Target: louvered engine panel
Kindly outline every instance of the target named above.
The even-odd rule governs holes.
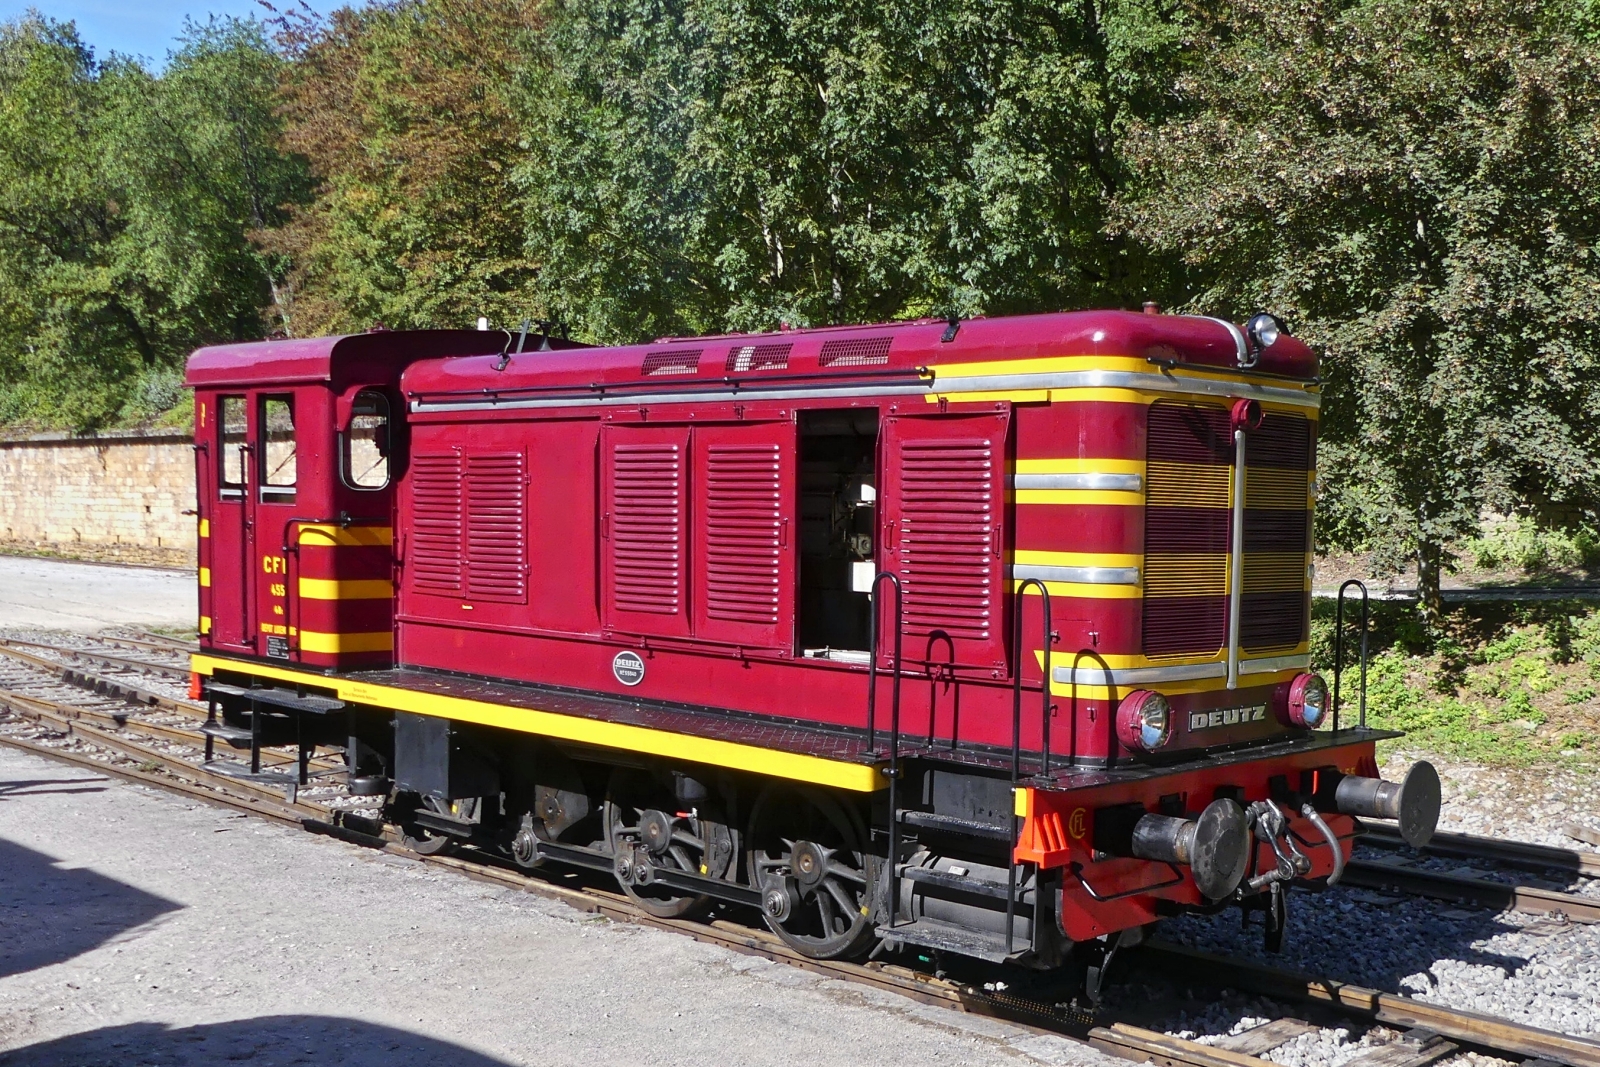
[[[1231,535],[1231,466],[1234,456],[1228,408],[1158,400],[1149,410],[1147,445],[1143,649],[1149,656],[1214,654],[1226,645]],[[1309,602],[1304,583],[1311,545],[1307,482],[1312,457],[1310,423],[1302,416],[1270,413],[1246,441],[1243,593],[1240,626],[1240,646],[1253,653],[1293,648],[1305,639]]]
[[[527,602],[526,474],[524,458],[521,452],[470,455],[467,460],[466,582],[468,599],[523,604]]]
[[[1247,440],[1243,582],[1240,624],[1240,647],[1252,654],[1269,654],[1293,649],[1308,638],[1310,595],[1307,578],[1312,546],[1309,504],[1309,474],[1312,463],[1312,425],[1303,415],[1269,413]]]
[[[1005,445],[1009,411],[995,414],[897,417],[886,420],[887,500],[885,527],[886,564],[900,579],[904,592],[905,652],[908,661],[992,669],[1005,667],[1003,541]],[[880,648],[887,649],[892,641],[892,608],[886,598]]]
[[[462,591],[462,458],[457,451],[436,453],[418,452],[411,457],[409,477],[412,500],[412,523],[410,543],[405,564],[411,588],[418,592],[459,597]]]
[[[792,649],[793,575],[788,549],[794,497],[795,429],[792,422],[766,424],[701,426],[694,429],[695,472],[693,600],[696,638],[785,651]]]
[[[688,552],[689,429],[676,427],[607,426],[602,435],[604,486],[601,535],[603,542],[603,612],[607,628],[623,632],[675,636],[689,635]]]

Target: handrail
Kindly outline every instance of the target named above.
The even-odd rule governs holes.
[[[892,928],[897,918],[898,889],[897,851],[899,755],[900,749],[900,719],[903,636],[903,589],[898,576],[886,571],[878,571],[868,591],[871,598],[871,633],[869,637],[868,750],[876,753],[876,707],[879,629],[880,625],[878,586],[887,577],[895,591],[894,672],[891,693],[891,712],[889,766],[885,773],[889,780],[889,837],[888,841],[889,911],[886,925]]]
[[[1361,597],[1361,616],[1359,726],[1365,729],[1367,716],[1367,685],[1370,623],[1368,589],[1360,579],[1349,579],[1339,587],[1336,603],[1334,682],[1332,702],[1332,730],[1337,731],[1339,727],[1340,707],[1340,684],[1344,661],[1344,626],[1343,621],[1346,590],[1353,585],[1360,589]]]
[[[1036,578],[1028,578],[1020,582],[1014,593],[1012,637],[1013,683],[1013,734],[1011,780],[1014,794],[1020,781],[1023,659],[1022,621],[1025,589],[1030,585],[1037,586],[1042,597],[1044,640],[1041,691],[1042,701],[1041,774],[1048,774],[1051,697],[1051,650],[1056,636],[1053,628],[1050,595],[1044,582]],[[1014,802],[1012,808],[1012,855],[1009,867],[1006,919],[1006,949],[1008,956],[1013,952],[1017,870],[1015,847],[1021,830]],[[1035,914],[1030,930],[1030,949],[1037,949],[1039,886],[1035,885]]]

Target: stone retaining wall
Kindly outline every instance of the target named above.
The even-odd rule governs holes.
[[[195,557],[196,520],[186,512],[194,508],[194,456],[188,432],[114,432],[95,435],[45,434],[0,440],[0,547],[46,554],[191,566]]]

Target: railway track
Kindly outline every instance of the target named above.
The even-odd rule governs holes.
[[[98,694],[87,705],[0,688],[0,704],[10,721],[0,718],[0,742],[29,752],[362,845],[398,853],[478,879],[554,897],[587,912],[678,932],[699,940],[955,1010],[998,1017],[1044,1032],[1069,1035],[1123,1058],[1182,1067],[1269,1067],[1263,1055],[1320,1025],[1288,1017],[1206,1044],[1120,1022],[1101,1026],[1082,1009],[1035,991],[1008,991],[896,964],[812,960],[796,954],[764,928],[725,918],[706,923],[652,917],[619,892],[599,886],[574,887],[524,873],[491,854],[467,847],[450,854],[422,856],[405,849],[392,829],[339,809],[329,797],[298,796],[213,771],[188,758],[197,746],[198,731],[141,719],[149,710]],[[1600,1043],[1329,980],[1156,943],[1138,951],[1166,973],[1185,973],[1207,986],[1226,985],[1304,1004],[1313,1011],[1395,1031],[1395,1038],[1359,1058],[1370,1067],[1424,1067],[1471,1050],[1529,1063],[1600,1067]],[[19,737],[18,725],[48,736]],[[129,736],[145,732],[152,743]]]

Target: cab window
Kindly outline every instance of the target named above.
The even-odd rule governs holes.
[[[355,399],[350,427],[342,436],[342,464],[345,483],[352,489],[375,490],[385,488],[390,482],[390,415],[388,399],[377,391],[362,391]]]
[[[222,496],[236,496],[242,493],[246,467],[244,452],[247,438],[247,415],[244,396],[222,396],[219,402],[218,424],[221,436],[218,459],[220,471],[219,486]]]
[[[294,500],[297,475],[293,396],[263,397],[260,418],[262,442],[261,454],[262,460],[260,481],[262,500],[266,502],[290,502]]]

